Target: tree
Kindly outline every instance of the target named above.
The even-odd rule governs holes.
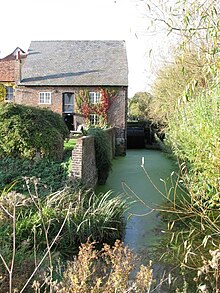
[[[129,116],[132,117],[139,118],[143,118],[148,119],[149,117],[149,110],[150,104],[152,101],[153,97],[150,93],[144,92],[137,92],[129,101],[128,110],[129,108]]]
[[[202,91],[207,88],[207,85],[211,78],[210,74],[207,70],[207,61],[206,54],[202,52],[198,55],[195,47],[190,49],[185,49],[185,51],[181,53],[177,49],[173,58],[173,62],[166,64],[160,69],[152,86],[152,93],[155,98],[153,103],[150,104],[150,114],[153,120],[161,124],[166,124],[181,104],[194,98]]]

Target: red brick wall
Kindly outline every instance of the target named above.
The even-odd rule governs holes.
[[[78,139],[75,147],[72,153],[72,173],[73,179],[80,179],[87,188],[95,188],[95,187],[97,183],[97,171],[95,158],[94,137],[90,136],[85,136],[87,137],[82,137]]]
[[[0,81],[5,82],[13,82],[17,80],[18,76],[18,61],[16,60],[10,60],[8,61],[0,61]]]
[[[110,128],[105,129],[105,131],[108,137],[109,141],[110,149],[111,159],[113,159],[115,155],[115,139],[116,129],[112,127]]]
[[[58,88],[52,87],[27,87],[19,86],[16,88],[15,97],[15,102],[19,104],[23,104],[31,106],[47,107],[54,111],[55,112],[62,114],[62,93],[65,92],[69,91],[70,92],[74,92],[74,88],[70,87],[56,87]],[[51,104],[40,104],[39,101],[39,93],[41,92],[51,92]]]
[[[62,114],[62,93],[67,92],[72,92],[76,93],[80,90],[85,89],[93,91],[97,90],[97,87],[66,87],[62,86],[52,87],[38,87],[40,86],[32,87],[18,86],[16,90],[15,97],[15,103],[30,105],[34,106],[47,107],[56,112]],[[126,152],[126,144],[127,110],[127,87],[118,87],[118,92],[117,96],[114,100],[108,112],[108,121],[109,125],[116,128],[116,155],[124,155]],[[51,98],[51,105],[39,104],[39,93],[43,91],[47,91],[52,93]]]
[[[118,94],[117,98],[115,98],[108,112],[108,120],[110,125],[116,129],[115,140],[115,154],[118,155],[125,155],[126,153],[127,137],[127,99],[128,101],[127,93],[127,89],[128,88],[125,87],[121,88]]]
[[[73,180],[77,179],[81,180],[83,184],[85,184],[87,188],[95,188],[97,183],[98,178],[97,171],[95,156],[94,136],[85,136],[77,139],[76,145],[72,153],[72,176]],[[111,159],[115,156],[115,128],[110,128],[105,130],[108,136],[110,147]]]
[[[4,59],[0,60],[0,82],[13,82],[18,83],[20,80],[20,68],[25,61],[25,58],[24,55],[22,60],[19,60],[15,59],[15,57],[12,59]]]

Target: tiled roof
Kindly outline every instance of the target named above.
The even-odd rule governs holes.
[[[12,53],[1,59],[0,58],[0,62],[14,60],[18,59],[18,54],[20,55],[19,58],[22,59],[26,58],[26,55],[25,50],[24,52],[21,48],[17,47]]]
[[[4,61],[0,62],[0,82],[14,82],[16,78],[15,76],[16,72],[16,61],[11,60],[9,61]]]
[[[128,70],[126,50],[124,41],[33,41],[30,46],[28,56],[22,70],[22,77],[21,84],[28,85],[68,85],[91,86],[95,85],[124,86],[128,86]]]
[[[0,82],[14,82],[17,80],[18,76],[19,65],[18,62],[18,58],[23,59],[21,60],[25,59],[26,55],[24,51],[18,47],[12,52],[12,53],[1,59],[0,60]],[[19,53],[19,58],[18,56]]]

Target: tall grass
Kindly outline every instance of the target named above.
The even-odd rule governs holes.
[[[19,200],[19,204],[16,209],[16,247],[22,246],[22,243],[28,243],[27,248],[31,250],[36,242],[38,246],[34,248],[38,251],[45,251],[47,244],[47,240],[44,235],[44,222],[47,230],[49,243],[51,242],[57,234],[64,220],[68,210],[70,209],[67,221],[57,242],[55,250],[66,256],[71,254],[78,249],[80,243],[86,242],[88,238],[102,242],[107,242],[116,240],[121,238],[124,218],[123,214],[126,207],[126,202],[121,196],[111,197],[111,191],[104,194],[99,194],[76,188],[66,188],[44,197],[38,196],[37,192],[33,194],[31,186],[29,186],[29,196],[20,195],[13,192],[3,194],[0,198],[0,206],[5,208],[0,210],[0,241],[1,245],[10,246],[12,231],[11,220],[6,211],[11,212],[12,204],[15,197]]]
[[[169,121],[169,128],[166,137],[166,145],[170,147],[180,164],[181,174],[179,184],[184,187],[188,191],[178,202],[178,206],[175,202],[169,211],[170,219],[168,225],[170,236],[170,242],[167,250],[180,265],[189,276],[197,282],[197,288],[198,292],[219,292],[220,288],[219,281],[220,264],[219,262],[220,256],[219,252],[220,220],[219,212],[220,204],[220,141],[220,89],[218,85],[194,97],[191,100],[180,105],[176,112]],[[209,252],[213,259],[210,260]]]
[[[196,195],[198,199],[203,201],[209,207],[220,207],[220,187],[219,183],[220,177],[220,169],[219,165],[220,155],[220,98],[219,100],[220,92],[219,87],[202,94],[191,101],[179,107],[178,111],[169,122],[169,130],[167,136],[166,142],[171,148],[176,157],[187,164],[188,170],[189,171],[188,176],[190,187]]]
[[[37,186],[37,182],[33,182],[35,191],[33,194],[32,180],[26,182],[30,194],[24,195],[13,192],[3,192],[0,197],[0,277],[5,276],[6,280],[9,278],[10,287],[8,292],[12,292],[14,273],[17,272],[11,264],[22,265],[23,261],[29,259],[31,267],[36,269],[47,256],[49,261],[50,280],[52,280],[53,263],[53,259],[52,255],[55,253],[66,258],[77,254],[80,244],[85,242],[89,239],[93,241],[112,243],[117,239],[121,239],[124,219],[123,216],[126,205],[126,201],[120,196],[112,197],[111,192],[96,194],[78,187],[69,187],[44,197],[38,195]],[[44,256],[39,264],[39,255]],[[28,274],[29,277],[31,269],[26,267]]]

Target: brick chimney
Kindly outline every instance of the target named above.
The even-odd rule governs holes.
[[[21,52],[19,49],[16,54],[15,72],[15,81],[16,83],[20,83],[20,82],[22,78],[22,70],[21,72],[22,67]]]

